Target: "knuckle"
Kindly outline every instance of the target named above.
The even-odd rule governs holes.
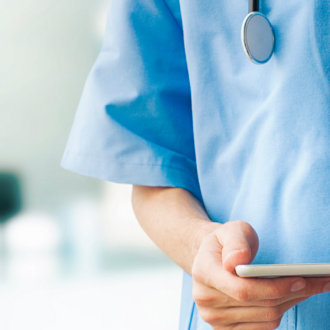
[[[203,292],[202,291],[199,287],[198,285],[193,285],[192,296],[193,296],[193,300],[197,303],[200,301],[203,301],[205,299],[204,296]]]
[[[211,306],[213,305],[215,301],[215,297],[214,297],[208,293],[204,286],[198,283],[199,282],[194,282],[193,284],[193,288],[192,292],[193,298],[195,302],[198,306]]]
[[[267,321],[275,321],[279,319],[282,315],[281,314],[281,310],[277,307],[272,307],[274,308],[269,308],[266,312],[266,317]]]
[[[215,300],[214,297],[211,296],[206,294],[201,290],[195,289],[193,289],[193,299],[198,306],[211,306],[213,305]]]
[[[250,300],[250,298],[248,292],[247,287],[243,285],[239,286],[240,287],[235,288],[233,295],[236,300],[240,302],[249,302]]]
[[[219,319],[218,315],[216,314],[214,310],[208,309],[204,309],[199,311],[200,317],[207,323],[213,323]]]
[[[234,221],[235,224],[243,228],[248,228],[252,227],[246,222],[241,220],[238,220]]]
[[[195,281],[203,283],[204,281],[204,273],[201,269],[201,268],[196,266],[194,262],[194,264],[192,268],[192,277]]]
[[[234,224],[239,227],[242,231],[248,234],[253,233],[254,233],[254,230],[250,224],[244,221],[240,220],[236,220],[235,222],[234,220]]]

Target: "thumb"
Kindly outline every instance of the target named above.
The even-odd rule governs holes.
[[[223,248],[222,251],[222,263],[225,270],[229,272],[234,273],[236,265],[248,264],[252,262],[258,250],[259,242],[257,234],[251,225],[245,222],[241,221],[232,221],[234,222],[229,222],[223,225],[221,231],[218,231],[217,236],[219,241]]]

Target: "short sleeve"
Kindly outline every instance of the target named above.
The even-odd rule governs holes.
[[[188,190],[196,196],[200,196],[195,157],[190,88],[184,49],[183,34],[179,17],[179,2],[169,4],[164,1],[144,0],[121,0],[111,2],[109,10],[105,38],[102,49],[88,77],[69,138],[62,162],[64,168],[86,175],[113,182],[152,186],[180,187]]]

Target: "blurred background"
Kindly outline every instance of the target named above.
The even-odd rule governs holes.
[[[172,330],[178,327],[181,281],[181,270],[159,250],[144,233],[135,219],[130,203],[131,186],[108,183],[74,174],[61,168],[60,163],[85,80],[101,48],[109,0],[13,0],[1,2],[0,21],[0,250],[0,328],[4,330],[23,329],[27,330],[106,329],[117,330],[142,329]]]

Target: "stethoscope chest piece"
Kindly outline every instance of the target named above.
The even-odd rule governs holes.
[[[255,11],[248,14],[243,22],[241,33],[242,41],[244,50],[249,59],[256,64],[263,64],[267,62],[271,58],[274,51],[275,41],[275,37],[273,29],[271,24],[265,15],[257,11]]]

